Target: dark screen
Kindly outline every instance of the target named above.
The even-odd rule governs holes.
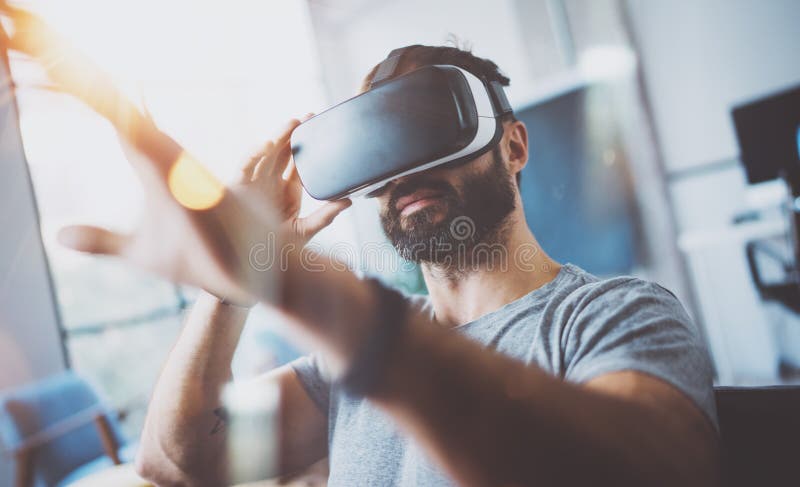
[[[477,113],[467,81],[456,68],[426,67],[405,75],[336,106],[301,124],[292,135],[292,146],[299,175],[307,192],[317,199],[330,199],[338,197],[358,187],[445,156],[463,148],[474,138],[478,122]]]
[[[734,108],[732,113],[741,154],[741,160],[745,167],[749,183],[757,183],[781,177],[782,173],[786,173],[789,177],[800,178],[800,157],[798,153],[797,131],[800,126],[800,86],[787,91]]]

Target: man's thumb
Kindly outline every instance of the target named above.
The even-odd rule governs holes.
[[[343,199],[337,201],[329,202],[306,217],[301,220],[300,227],[302,235],[307,238],[311,238],[318,232],[330,224],[335,218],[341,212],[352,205],[351,199]]]
[[[84,225],[75,225],[62,228],[58,233],[57,238],[61,244],[78,251],[95,254],[114,255],[119,255],[123,245],[126,240],[125,236],[110,231],[102,228]]]

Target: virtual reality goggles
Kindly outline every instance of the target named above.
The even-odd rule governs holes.
[[[402,56],[402,50],[394,50],[378,68],[369,90],[322,112],[299,125],[290,137],[294,160],[301,182],[311,196],[321,200],[332,200],[361,195],[374,196],[391,180],[446,164],[455,164],[473,159],[492,149],[499,142],[503,132],[500,117],[512,111],[501,84],[495,81],[486,81],[459,67],[450,65],[425,66],[390,80]]]

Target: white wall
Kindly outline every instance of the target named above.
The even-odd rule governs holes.
[[[383,60],[392,49],[412,44],[442,45],[452,35],[473,46],[477,55],[493,59],[515,81],[513,85],[525,85],[533,75],[529,65],[516,17],[515,1],[499,0],[491,2],[466,2],[459,0],[441,0],[434,2],[423,0],[410,0],[402,2],[375,0],[361,3],[347,1],[337,4],[325,2],[310,2],[312,16],[320,47],[323,69],[333,99],[343,99],[354,95],[362,79],[374,65]]]
[[[21,145],[15,108],[12,101],[4,67],[0,67],[0,168],[0,391],[63,370],[65,363],[58,332],[56,308],[50,286],[48,269],[40,235],[34,198]],[[6,456],[0,456],[0,486],[11,485],[12,467]]]
[[[634,21],[637,40],[642,51],[647,83],[650,90],[655,122],[662,142],[665,162],[670,171],[736,157],[738,152],[729,113],[731,105],[768,92],[800,82],[800,65],[797,61],[800,44],[800,3],[795,0],[627,0]]]
[[[625,0],[634,36],[640,52],[644,78],[679,228],[681,246],[686,252],[721,381],[727,383],[774,382],[776,378],[781,345],[794,339],[792,329],[800,331],[800,323],[786,327],[789,335],[780,335],[777,327],[796,319],[774,306],[764,306],[751,284],[742,246],[750,238],[780,234],[780,219],[747,225],[731,225],[733,217],[752,206],[752,195],[738,161],[738,150],[729,112],[733,105],[800,82],[800,65],[796,62],[800,48],[800,2],[793,0]],[[797,362],[800,351],[784,349],[784,360]]]

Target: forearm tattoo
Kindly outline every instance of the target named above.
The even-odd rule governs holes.
[[[227,410],[223,407],[219,407],[212,412],[217,419],[214,426],[210,432],[210,435],[214,435],[226,429],[229,418]]]

